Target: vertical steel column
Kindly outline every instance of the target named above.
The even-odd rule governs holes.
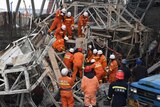
[[[7,10],[9,13],[10,11],[10,3],[9,2],[11,1],[7,0],[6,0]]]
[[[17,12],[18,12],[21,1],[22,0],[18,0],[18,2],[16,8],[16,13],[15,14],[17,14]]]
[[[36,15],[35,9],[34,0],[31,0],[32,10],[33,16],[35,19]]]
[[[42,15],[42,14],[44,7],[46,0],[43,0],[42,3],[40,10],[39,16]]]

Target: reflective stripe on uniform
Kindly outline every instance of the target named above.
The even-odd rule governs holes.
[[[121,86],[113,86],[113,89],[122,89],[126,90],[126,88]]]
[[[70,56],[69,55],[65,55],[65,57],[63,58],[70,59]]]
[[[99,64],[97,64],[96,63],[95,68],[101,67],[103,65]]]

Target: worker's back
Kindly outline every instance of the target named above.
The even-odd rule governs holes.
[[[132,72],[133,78],[134,76],[135,81],[138,81],[143,78],[147,77],[148,73],[147,75],[147,68],[141,65],[137,65],[137,66],[133,68]]]
[[[78,52],[74,54],[73,57],[73,63],[76,65],[82,66],[83,61],[84,59],[84,55],[80,52]]]
[[[99,87],[99,83],[97,77],[95,76],[92,78],[88,78],[85,76],[83,76],[82,81],[82,82],[81,86],[84,91],[84,93],[89,94],[96,94],[96,92]]]

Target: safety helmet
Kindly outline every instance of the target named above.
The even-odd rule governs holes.
[[[61,74],[64,76],[66,76],[68,73],[69,72],[67,68],[63,68],[61,71]]]
[[[98,50],[98,54],[101,55],[103,53],[102,50]]]
[[[111,59],[115,59],[115,55],[113,54],[111,54],[109,58]]]
[[[91,61],[89,62],[94,63],[95,61],[95,59],[91,59]]]
[[[122,70],[118,70],[116,73],[116,78],[119,79],[124,79],[124,72]]]
[[[67,12],[67,17],[71,17],[71,12]]]
[[[136,63],[137,65],[142,64],[142,61],[139,57],[137,60],[136,58]]]
[[[84,12],[83,14],[86,18],[88,16],[88,12]]]
[[[90,66],[86,66],[84,70],[84,72],[90,72],[91,71],[91,67]]]
[[[94,49],[93,52],[93,54],[96,54],[97,53],[97,49]]]
[[[123,64],[127,64],[127,60],[126,59],[122,59],[121,63]]]
[[[91,49],[92,49],[92,45],[88,45],[88,48]]]
[[[73,53],[75,51],[73,50],[75,49],[71,48],[70,47],[69,52]]]
[[[78,51],[81,52],[82,52],[82,48],[78,48]]]
[[[62,13],[66,13],[66,9],[64,7],[61,11]]]
[[[61,28],[62,30],[66,30],[66,26],[64,25],[62,25]]]

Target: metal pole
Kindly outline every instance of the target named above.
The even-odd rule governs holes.
[[[12,12],[12,8],[13,0],[10,4],[11,8],[11,12]]]
[[[9,13],[10,11],[9,0],[6,0],[7,10]]]
[[[16,8],[16,12],[15,10],[16,13],[15,14],[19,13],[18,12],[21,1],[22,0],[18,0],[18,2]]]
[[[42,15],[42,14],[44,7],[46,0],[43,0],[42,3],[40,11],[39,16]]]
[[[32,10],[33,16],[35,19],[36,15],[35,9],[34,0],[31,0]]]

